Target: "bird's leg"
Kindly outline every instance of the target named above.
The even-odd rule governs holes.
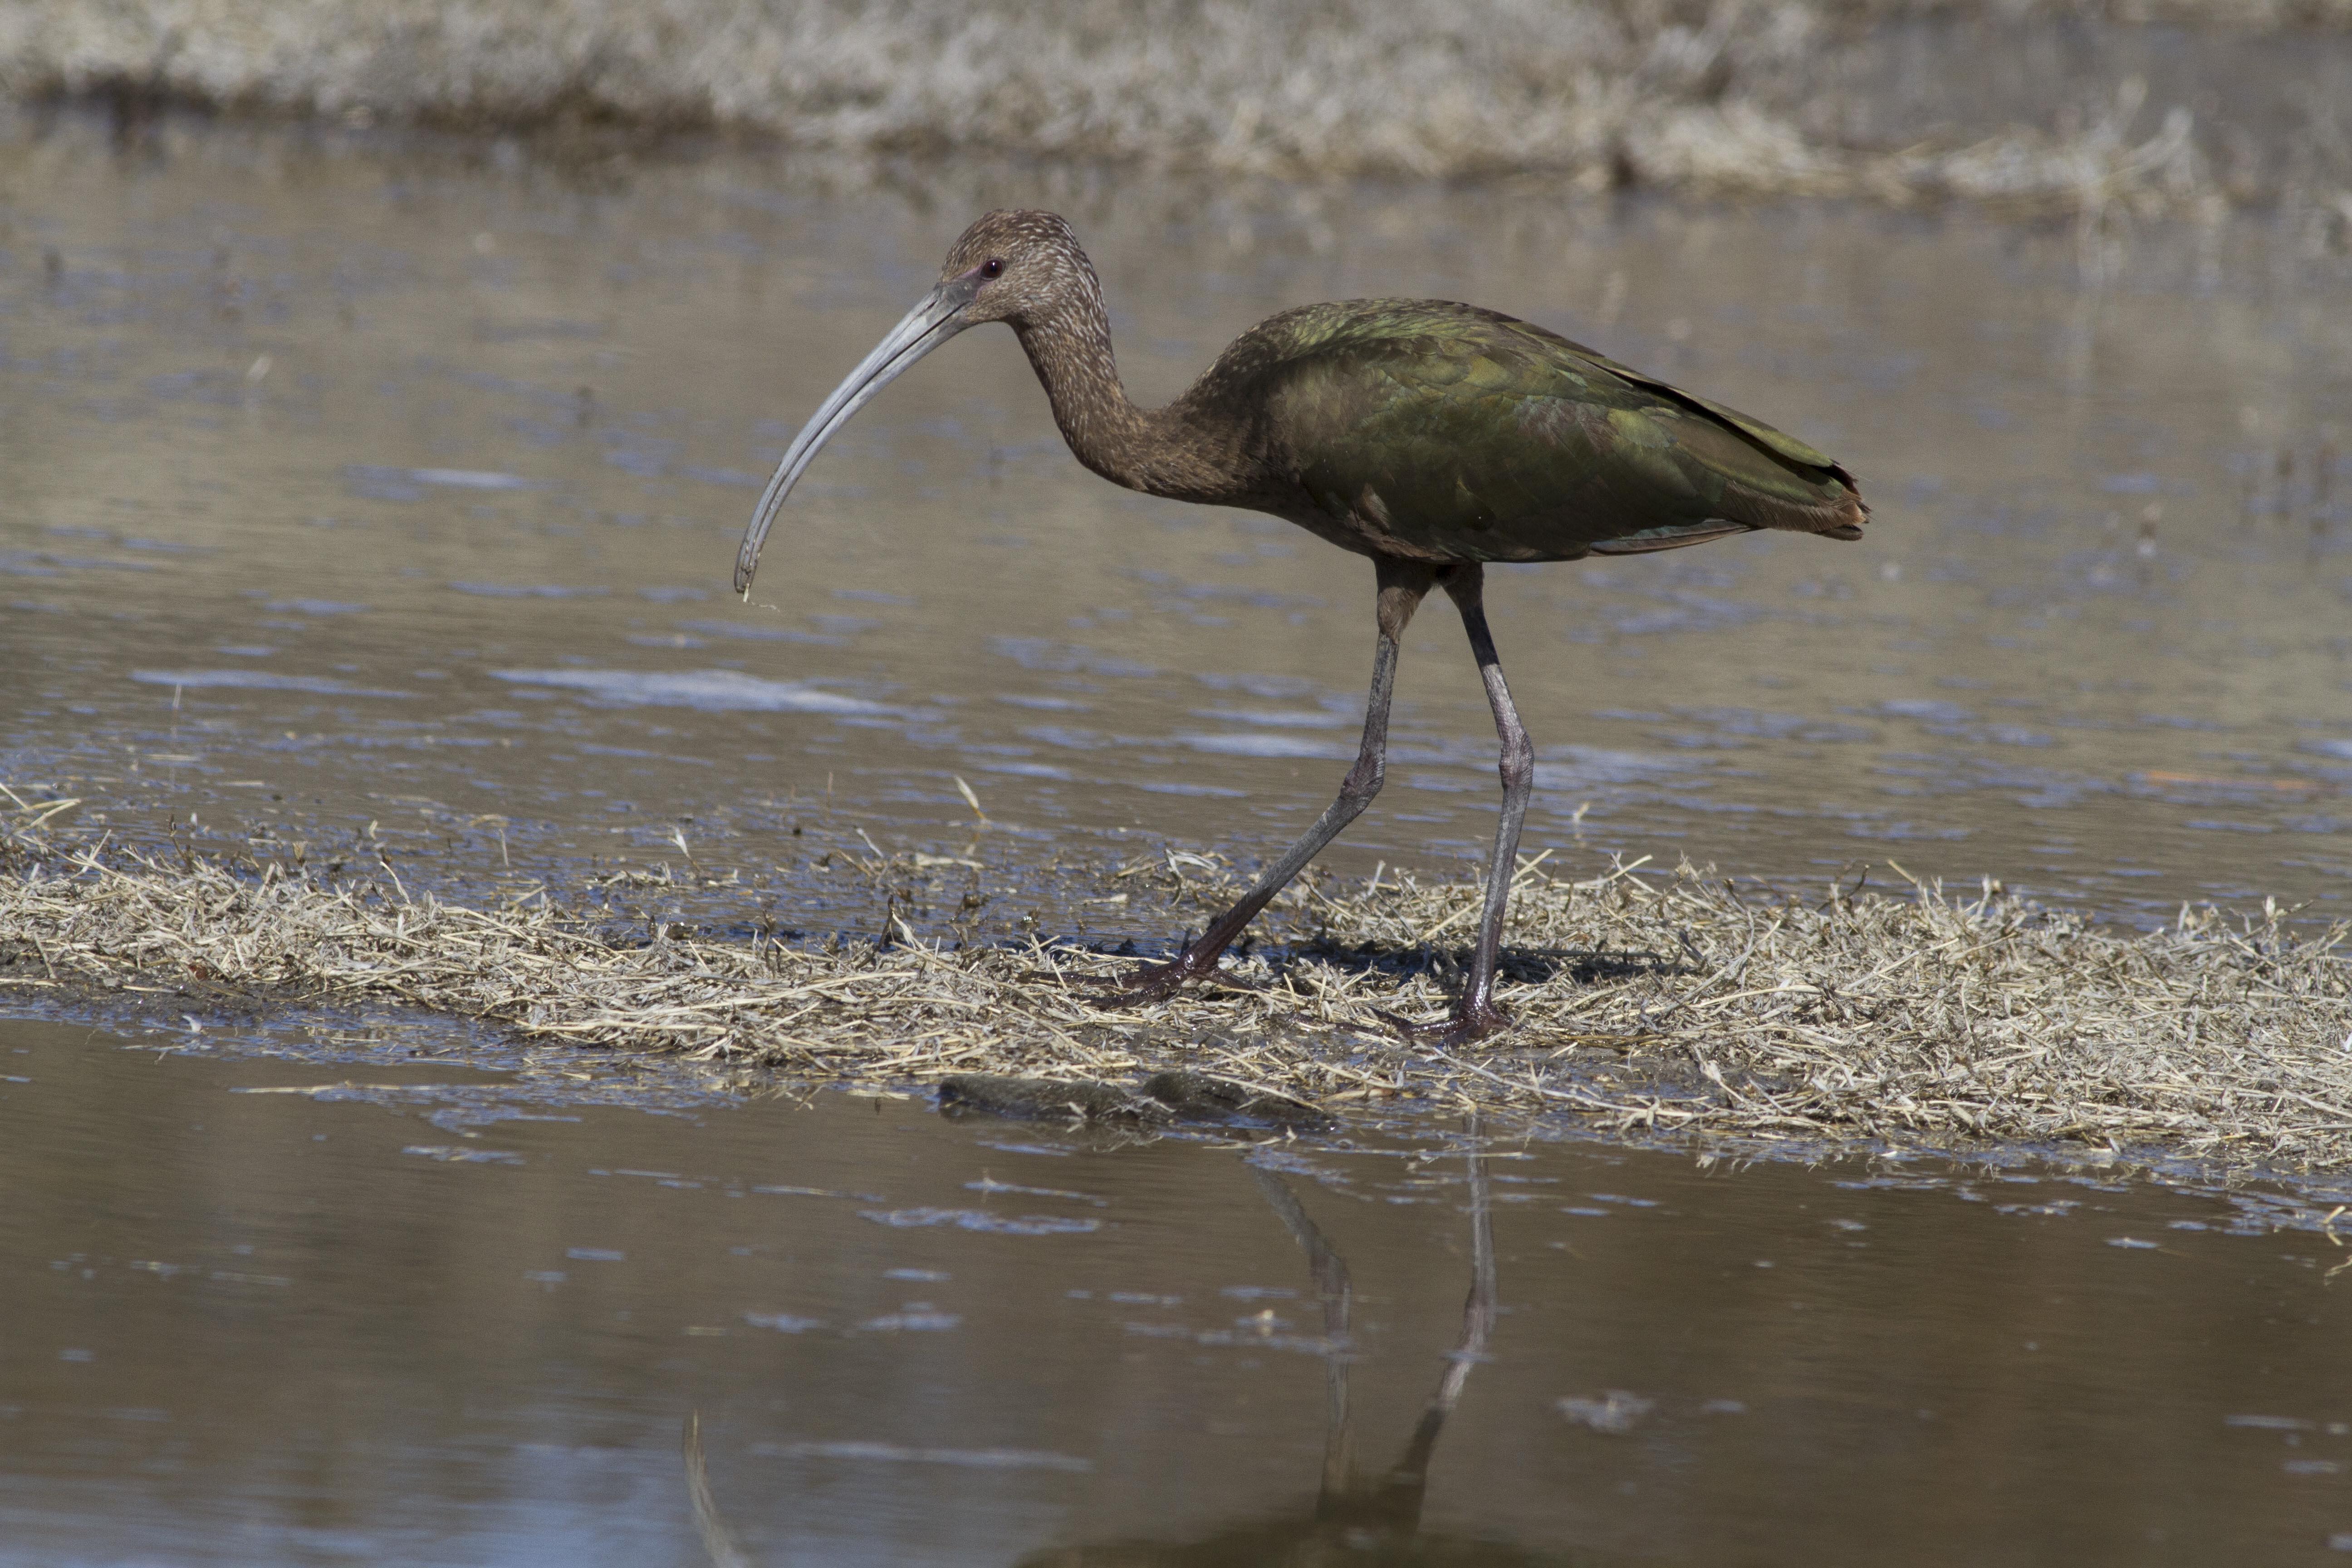
[[[1380,1486],[1381,1512],[1391,1528],[1407,1535],[1418,1528],[1430,1463],[1445,1422],[1457,1405],[1472,1367],[1484,1360],[1498,1317],[1498,1291],[1488,1183],[1482,1152],[1479,1121],[1475,1111],[1469,1121],[1468,1177],[1472,1229],[1472,1275],[1464,1310],[1462,1331],[1444,1373],[1405,1450]]]
[[[1510,1019],[1492,1000],[1502,929],[1517,863],[1517,850],[1531,792],[1534,769],[1532,748],[1508,692],[1483,609],[1483,571],[1473,563],[1449,573],[1443,584],[1462,615],[1493,713],[1500,742],[1499,772],[1504,794],[1475,945],[1465,985],[1452,1021],[1438,1031],[1440,1044],[1457,1046],[1508,1026]]]
[[[1327,1376],[1327,1426],[1324,1472],[1318,1500],[1318,1515],[1326,1515],[1345,1503],[1355,1488],[1349,1397],[1349,1344],[1352,1300],[1351,1276],[1348,1265],[1279,1176],[1254,1163],[1248,1171],[1299,1246],[1307,1252],[1317,1291],[1323,1304]]]
[[[1333,803],[1302,838],[1238,902],[1211,924],[1202,936],[1169,963],[1144,968],[1118,986],[1124,994],[1139,999],[1164,999],[1188,982],[1213,973],[1222,953],[1247,925],[1379,793],[1383,780],[1388,721],[1401,636],[1422,600],[1439,577],[1439,570],[1427,564],[1376,557],[1379,587],[1376,658],[1359,755]]]

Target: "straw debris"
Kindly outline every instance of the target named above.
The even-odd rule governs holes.
[[[1685,865],[1662,875],[1638,862],[1580,881],[1532,862],[1521,868],[1507,939],[1502,998],[1520,1027],[1453,1056],[1408,1037],[1399,1021],[1442,1017],[1476,886],[1389,875],[1349,889],[1328,878],[1294,887],[1270,913],[1269,941],[1233,964],[1230,985],[1200,987],[1171,1003],[1129,1005],[1098,985],[1136,961],[1061,942],[910,940],[740,942],[667,928],[624,940],[549,904],[470,909],[374,879],[328,881],[270,863],[247,869],[62,848],[21,836],[0,850],[0,994],[166,994],[205,1002],[397,1003],[505,1026],[526,1037],[773,1068],[812,1077],[925,1085],[959,1078],[968,1097],[987,1076],[1066,1081],[1062,1106],[1158,1095],[1152,1074],[1211,1074],[1222,1092],[1326,1113],[1394,1100],[1580,1116],[1618,1134],[1705,1133],[1830,1141],[2077,1142],[2230,1165],[2303,1170],[2352,1166],[2352,962],[2343,927],[2300,932],[2273,904],[2246,918],[2187,908],[2168,930],[2122,935],[1987,886],[1972,898],[1915,882],[1895,893],[1827,887],[1801,897]],[[1200,855],[1169,855],[1097,871],[1147,929],[1197,925],[1240,885],[1232,870]]]

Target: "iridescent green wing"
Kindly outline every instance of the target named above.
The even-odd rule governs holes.
[[[1659,549],[1762,527],[1853,535],[1864,514],[1849,479],[1822,453],[1748,416],[1694,397],[1525,322],[1444,301],[1352,301],[1276,318],[1286,351],[1262,358],[1269,410],[1299,480],[1321,510],[1349,520],[1397,552],[1443,559],[1526,560],[1572,558],[1591,552]]]

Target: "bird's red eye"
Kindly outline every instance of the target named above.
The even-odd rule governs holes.
[[[991,258],[985,262],[980,269],[983,278],[992,279],[1000,276],[1003,268],[1003,262],[998,258]]]

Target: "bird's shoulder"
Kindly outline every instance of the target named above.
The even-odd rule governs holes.
[[[1465,399],[1578,404],[1604,417],[1611,411],[1633,419],[1693,417],[1726,426],[1783,462],[1836,471],[1835,460],[1810,445],[1726,405],[1703,398],[1534,323],[1483,307],[1435,299],[1364,299],[1302,306],[1269,317],[1234,341],[1194,388],[1202,398],[1230,397],[1255,388],[1263,403],[1285,402],[1297,414],[1320,414],[1315,423],[1400,413],[1415,402]]]
[[[1368,441],[1385,447],[1393,443],[1401,418],[1407,439],[1437,434],[1426,416],[1443,405],[1460,417],[1499,396],[1507,401],[1568,396],[1592,402],[1584,357],[1574,345],[1496,311],[1444,300],[1363,299],[1304,305],[1267,318],[1235,340],[1191,389],[1186,400],[1204,417],[1234,417],[1241,411],[1265,424],[1270,441],[1299,457],[1313,451],[1328,458]]]
[[[1363,299],[1310,304],[1278,312],[1245,331],[1223,353],[1203,380],[1228,382],[1340,365],[1418,367],[1460,363],[1487,353],[1509,360],[1556,358],[1562,349],[1571,357],[1592,357],[1590,352],[1526,322],[1493,310],[1452,300],[1414,299]]]

